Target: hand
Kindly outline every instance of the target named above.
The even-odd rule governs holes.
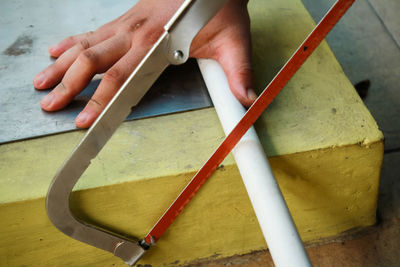
[[[91,99],[75,121],[76,126],[83,128],[89,127],[99,115],[143,57],[163,32],[163,27],[181,4],[182,0],[142,0],[120,17],[102,26],[93,32],[76,35],[65,39],[58,44],[49,48],[50,55],[57,58],[54,63],[36,75],[33,82],[36,89],[45,89],[55,86],[53,90],[41,100],[41,107],[47,111],[54,111],[62,109],[72,101],[89,83],[95,74],[105,73],[97,89]],[[221,65],[227,75],[229,84],[233,93],[243,105],[248,106],[255,100],[256,96],[252,88],[252,75],[250,59],[251,54],[250,35],[250,23],[246,5],[248,0],[230,0],[220,11],[199,33],[193,41],[190,50],[190,56],[197,58],[209,58],[217,60]]]

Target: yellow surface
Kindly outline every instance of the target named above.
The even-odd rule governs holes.
[[[324,41],[273,102],[257,124],[258,133],[268,156],[272,156],[359,143],[368,144],[384,138],[371,115],[344,74],[327,44]],[[224,136],[215,113],[210,109],[198,111],[149,119],[126,123],[121,127],[97,158],[85,176],[97,178],[91,180],[85,179],[80,182],[78,189],[89,188],[139,179],[144,179],[180,173],[198,169],[218,145]],[[284,1],[274,0],[267,1],[250,1],[249,9],[251,14],[254,52],[254,67],[256,75],[256,86],[260,91],[276,73],[312,29],[315,24],[299,0]],[[0,181],[0,203],[16,201],[43,196],[55,172],[84,134],[80,131],[0,146],[0,170],[4,177]]]
[[[331,149],[325,149],[287,155],[271,157],[270,162],[283,193],[304,241],[314,240],[336,234],[355,227],[369,226],[375,222],[375,214],[381,154],[383,150],[382,142],[378,142],[369,147],[354,145]],[[229,164],[219,170],[202,189],[162,238],[145,256],[141,262],[158,266],[175,262],[184,263],[195,259],[213,256],[221,257],[267,248],[238,172],[235,165]],[[108,253],[76,241],[57,231],[46,217],[44,206],[44,198],[0,205],[2,217],[7,219],[0,220],[1,237],[0,244],[0,262],[10,266],[18,266],[26,264],[30,266],[82,266],[93,265],[104,266],[125,265],[122,261]],[[73,210],[81,217],[127,234],[143,237],[149,229],[194,173],[189,173],[133,182],[76,192],[72,198]]]
[[[272,167],[304,240],[308,241],[334,235],[352,228],[374,224],[380,167],[383,153],[382,133],[347,79],[327,45],[323,43],[273,103],[257,124],[258,133],[271,162]],[[123,232],[142,237],[162,213],[193,174],[204,162],[224,137],[214,110],[210,108],[201,110],[124,123],[83,176],[72,199],[74,208],[82,216]],[[83,131],[73,132],[7,144],[0,146],[0,213],[0,265],[57,266],[84,266],[98,264],[102,266],[122,265],[121,261],[110,254],[68,238],[54,228],[45,215],[44,198],[48,186],[55,172],[83,135]],[[224,168],[220,169],[200,192],[157,245],[143,258],[143,263],[150,263],[154,266],[176,262],[180,263],[211,256],[223,257],[266,247],[232,157],[230,155],[224,162]],[[266,1],[250,1],[257,89],[264,87],[313,27],[313,22],[299,0],[281,1],[276,0]]]

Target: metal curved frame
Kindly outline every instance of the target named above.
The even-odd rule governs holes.
[[[224,4],[226,0],[187,0],[165,27],[165,31],[111,101],[57,173],[51,185],[47,196],[46,203],[49,218],[57,228],[66,234],[78,240],[113,253],[124,260],[127,264],[133,265],[144,253],[150,244],[157,241],[184,207],[246,132],[321,42],[352,4],[355,0],[338,0],[266,88],[201,169],[197,173],[148,234],[140,243],[85,223],[75,218],[69,207],[69,197],[74,186],[91,162],[129,113],[132,107],[136,105],[157,78],[169,64],[182,64],[187,60],[191,41],[197,33],[218,11]]]
[[[144,242],[140,243],[136,240],[130,240],[112,232],[93,225],[88,224],[76,218],[70,209],[69,201],[71,192],[80,177],[109,139],[125,118],[129,115],[131,108],[135,106],[169,64],[183,64],[189,56],[189,50],[192,40],[200,30],[221,8],[227,0],[186,0],[164,28],[164,32],[110,102],[56,174],[50,186],[46,200],[46,207],[49,218],[58,229],[67,235],[75,239],[110,252],[124,260],[128,264],[133,266],[149,246]]]

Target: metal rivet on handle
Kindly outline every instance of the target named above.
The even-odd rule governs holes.
[[[184,53],[180,50],[175,50],[173,53],[173,55],[174,59],[178,60],[182,60],[184,57]]]

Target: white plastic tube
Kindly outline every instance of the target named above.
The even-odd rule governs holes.
[[[274,177],[261,144],[253,127],[251,127],[232,151],[236,162],[256,215],[274,262],[277,267],[311,266],[310,262],[289,211]],[[238,101],[230,91],[226,75],[219,63],[213,60],[199,59],[198,63],[205,82],[226,135],[228,134],[243,116],[245,113],[245,109]]]

